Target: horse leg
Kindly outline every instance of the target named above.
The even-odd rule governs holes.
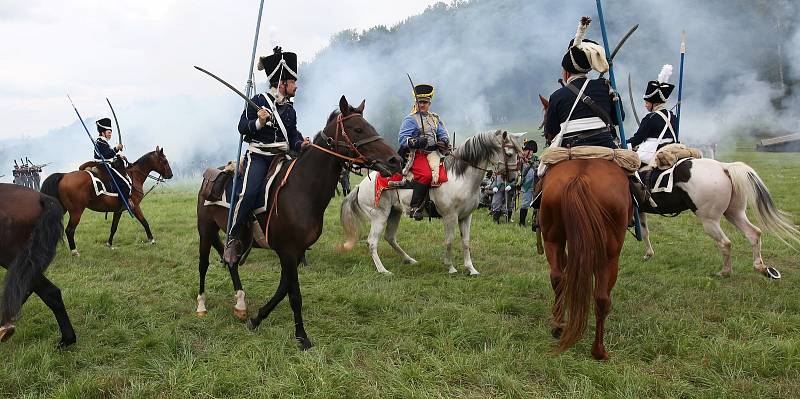
[[[282,274],[286,274],[287,276],[289,302],[293,312],[295,328],[295,337],[300,344],[303,350],[307,350],[314,346],[307,336],[304,326],[302,315],[302,297],[300,289],[297,267],[297,257],[287,254],[281,254]]]
[[[388,216],[386,211],[376,209],[376,212],[371,217],[372,220],[370,230],[367,241],[371,256],[378,272],[387,275],[393,274],[385,268],[380,259],[378,253],[378,245],[380,237],[386,226]]]
[[[566,260],[565,243],[557,243],[544,241],[544,246],[545,254],[550,267],[550,274],[551,286],[554,292],[554,303],[552,311],[551,329],[552,337],[559,339],[565,326],[564,318],[563,297],[564,291],[562,282],[563,272],[562,266]]]
[[[592,346],[591,353],[594,358],[598,360],[608,360],[609,356],[604,345],[604,326],[605,320],[611,308],[611,290],[615,284],[617,275],[619,257],[609,260],[603,268],[595,273],[595,285],[594,289],[595,309],[596,322],[595,329],[595,338]]]
[[[732,212],[730,211],[725,213],[726,219],[743,232],[751,244],[754,258],[754,262],[753,264],[754,270],[760,273],[765,273],[767,268],[764,263],[761,253],[761,230],[750,222],[747,217],[744,209],[738,209]]]
[[[132,210],[136,218],[144,228],[147,236],[147,238],[150,244],[156,244],[150,228],[149,224],[143,214],[140,206],[135,206]]]
[[[245,293],[242,286],[237,265],[228,268],[232,280],[235,293],[234,300],[235,298],[234,313],[235,317],[240,321],[247,321],[247,309],[245,299]]]
[[[260,324],[271,312],[277,305],[287,294],[289,290],[287,280],[287,276],[284,270],[282,269],[280,281],[276,291],[267,303],[259,309],[257,316],[248,320],[247,327],[251,330],[256,329]]]
[[[35,292],[51,310],[55,315],[62,337],[58,344],[59,347],[65,347],[76,343],[76,336],[68,315],[62,298],[60,289],[56,286],[44,276],[40,276],[33,287],[33,292]]]
[[[214,236],[218,239],[217,232],[207,226],[204,228],[198,228],[200,234],[199,253],[199,262],[198,266],[199,272],[199,289],[197,299],[196,315],[202,317],[208,314],[205,302],[205,281],[207,272],[209,265],[209,256]]]
[[[74,235],[77,227],[80,221],[84,209],[69,212],[70,215],[68,223],[65,231],[72,256],[80,256],[80,255],[76,248],[75,240]]]
[[[464,265],[471,275],[475,276],[480,274],[473,265],[471,257],[470,244],[471,218],[472,214],[468,214],[465,218],[459,220],[459,226],[461,237],[464,260]]]
[[[645,212],[640,212],[640,220],[642,235],[643,240],[646,246],[646,252],[645,250],[644,260],[646,261],[650,259],[654,256],[654,252],[649,236],[649,230],[647,224],[647,218]]]
[[[113,249],[113,238],[117,230],[118,226],[123,210],[121,209],[114,212],[112,222],[110,234],[108,240],[106,244],[108,247]]]
[[[403,257],[403,263],[408,264],[417,264],[418,262],[407,254],[399,245],[396,240],[396,235],[402,215],[402,211],[398,211],[393,209],[390,213],[387,222],[384,237],[390,245],[399,255]]]
[[[452,246],[455,236],[455,225],[458,223],[456,215],[448,215],[443,217],[444,231],[444,244],[445,248],[444,257],[444,264],[448,267],[448,271],[450,274],[457,273],[457,269],[454,267],[451,254],[452,250]]]
[[[704,229],[707,234],[714,239],[722,254],[723,260],[723,265],[721,271],[717,273],[718,276],[725,277],[729,277],[732,271],[731,258],[731,242],[721,228],[719,218],[705,218],[700,215]]]

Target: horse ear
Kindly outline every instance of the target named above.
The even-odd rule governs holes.
[[[358,114],[363,114],[364,109],[365,105],[365,100],[362,100],[362,101],[358,107],[356,109],[355,107],[355,112],[360,113]]]
[[[546,99],[545,99],[540,93],[539,98],[544,108],[547,109],[549,106],[549,101]]]
[[[160,147],[158,146],[157,145],[155,150],[156,152],[160,152]]]
[[[339,102],[339,108],[342,115],[344,115],[348,113],[350,109],[350,107],[345,96],[343,94]]]

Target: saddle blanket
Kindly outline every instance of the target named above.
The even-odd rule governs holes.
[[[665,170],[661,169],[655,169],[651,171],[647,183],[652,193],[671,193],[673,188],[674,180],[674,172],[677,166],[688,160],[694,159],[692,158],[684,158],[679,160],[670,168]]]
[[[265,187],[270,187],[274,180],[281,170],[286,160],[281,158],[276,166],[273,173],[267,178],[267,184],[261,187],[253,214],[256,215],[267,212],[266,207],[268,203],[268,198],[269,192]],[[204,206],[215,205],[227,208],[230,208],[230,199],[232,196],[233,183],[234,179],[230,178],[227,183],[221,199],[218,201],[204,201]],[[242,176],[239,174],[239,180],[237,183],[237,191],[241,194],[242,186]]]
[[[94,189],[96,196],[104,195],[112,197],[117,197],[119,196],[115,190],[108,190],[103,183],[95,174],[88,170],[83,170],[92,178],[92,185]],[[131,185],[126,183],[119,189],[123,190],[127,190],[130,196],[131,189]]]
[[[576,146],[578,147],[565,148],[559,147],[549,148],[544,151],[540,159],[540,171],[539,176],[542,176],[543,165],[553,165],[563,161],[577,159],[603,159],[615,162],[619,166],[624,169],[627,173],[631,174],[638,170],[640,165],[640,161],[637,153],[633,151],[625,149],[613,149],[597,146]]]
[[[396,182],[401,181],[405,178],[399,173],[395,173],[390,177],[384,177],[379,174],[376,174],[375,185],[375,193],[374,197],[376,207],[378,206],[382,192],[388,189],[398,189],[394,187],[389,187],[389,182]],[[444,163],[441,162],[439,172],[439,182],[436,184],[431,184],[431,187],[438,187],[443,183],[447,182],[448,178]]]

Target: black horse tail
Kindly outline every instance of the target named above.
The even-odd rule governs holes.
[[[60,182],[65,174],[63,173],[53,173],[48,176],[44,181],[41,186],[40,192],[50,196],[57,199],[63,211],[64,206],[60,199],[58,187]]]
[[[42,207],[42,211],[29,239],[9,266],[5,281],[5,286],[2,298],[2,318],[4,322],[8,323],[16,319],[20,309],[30,292],[33,282],[43,274],[55,256],[57,244],[62,239],[63,225],[63,210],[57,200],[47,195],[40,195],[40,203]]]

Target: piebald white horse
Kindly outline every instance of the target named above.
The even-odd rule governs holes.
[[[646,246],[645,261],[654,256],[654,251],[650,242],[645,213],[668,215],[690,210],[694,212],[699,219],[706,233],[714,239],[723,256],[722,268],[718,275],[729,276],[732,270],[731,261],[731,242],[721,228],[720,221],[723,216],[743,233],[751,243],[754,259],[753,266],[756,271],[769,275],[761,255],[761,230],[749,221],[746,214],[748,203],[755,208],[754,214],[767,231],[774,233],[784,242],[791,246],[790,241],[800,244],[800,234],[788,214],[777,208],[765,184],[751,167],[741,162],[725,163],[710,159],[692,159],[681,163],[675,168],[673,189],[671,193],[653,193],[653,198],[658,206],[654,208],[646,203],[641,206],[641,220],[643,236]]]
[[[461,233],[465,267],[471,275],[479,275],[472,262],[469,245],[472,212],[478,207],[481,181],[489,168],[494,167],[500,172],[506,173],[517,169],[518,156],[522,151],[519,134],[497,131],[477,134],[469,139],[444,161],[448,180],[439,187],[430,189],[430,197],[442,217],[445,233],[445,245],[444,262],[450,273],[457,273],[451,258],[452,245],[455,235],[455,227],[457,223]],[[383,265],[378,255],[377,249],[380,236],[385,231],[385,239],[400,256],[405,264],[417,264],[416,260],[409,256],[397,243],[396,236],[400,220],[408,212],[412,189],[384,190],[377,207],[375,205],[375,175],[373,171],[345,198],[341,208],[341,220],[346,238],[342,246],[342,250],[351,250],[358,239],[359,227],[364,218],[369,218],[371,226],[367,241],[371,255],[378,272],[385,274],[392,274]]]

